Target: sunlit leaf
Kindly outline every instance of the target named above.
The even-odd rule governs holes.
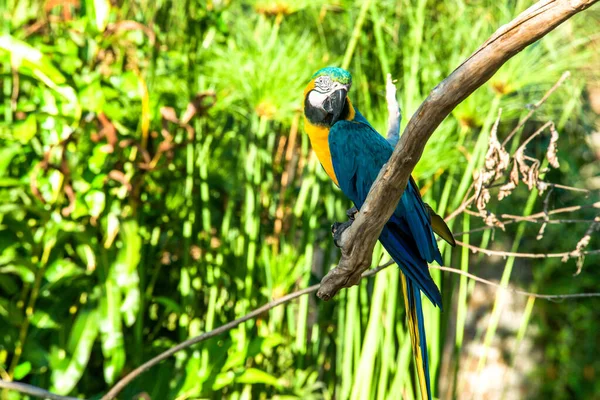
[[[21,380],[31,372],[32,367],[30,362],[26,362],[19,364],[14,370],[14,378],[17,380]]]
[[[82,309],[79,313],[71,330],[67,348],[59,351],[65,352],[65,362],[63,367],[56,367],[52,369],[51,379],[52,383],[52,391],[59,394],[65,395],[71,392],[80,379],[84,372],[89,360],[94,342],[98,336],[99,326],[99,319],[97,310]]]
[[[66,79],[62,74],[42,52],[26,43],[8,35],[0,35],[0,53],[7,52],[11,58],[11,64],[21,73],[32,77],[39,80],[65,98],[71,104],[71,110],[77,117],[80,113],[79,104],[74,89],[66,84]]]
[[[56,329],[61,326],[53,319],[51,315],[44,311],[39,309],[35,310],[31,318],[32,325],[40,329]]]
[[[9,264],[0,267],[0,274],[14,274],[20,277],[24,282],[31,283],[34,281],[35,277],[34,273],[29,267],[22,265],[13,264]]]
[[[240,383],[257,384],[265,384],[275,386],[277,387],[281,385],[278,379],[272,375],[268,373],[258,369],[254,368],[249,368],[245,370],[239,375],[235,377],[235,381]]]
[[[10,164],[14,156],[18,154],[22,147],[17,143],[13,143],[2,148],[0,148],[0,177],[4,176],[8,167]]]
[[[102,352],[104,356],[104,377],[107,383],[112,384],[120,374],[125,363],[125,351],[120,310],[121,306],[121,294],[114,278],[110,272],[104,284],[104,294],[101,299],[100,304],[100,337],[102,344]]]
[[[116,284],[123,294],[123,301],[120,310],[122,314],[126,325],[130,326],[135,322],[140,304],[139,277],[137,267],[140,260],[142,243],[139,234],[138,225],[135,220],[130,219],[121,223],[122,246],[114,266],[114,276]]]
[[[98,31],[103,32],[107,25],[109,18],[111,5],[109,0],[93,0],[93,4],[95,17],[95,21],[96,27]]]
[[[105,203],[105,193],[96,189],[85,194],[85,201],[87,206],[89,210],[89,215],[97,218],[104,211]]]
[[[65,278],[81,275],[83,273],[82,268],[69,259],[57,259],[47,267],[45,274],[45,279],[50,283],[55,283]]]
[[[13,129],[13,134],[15,138],[19,141],[24,144],[28,143],[35,135],[37,131],[37,126],[35,114],[31,114],[23,121],[14,124]]]

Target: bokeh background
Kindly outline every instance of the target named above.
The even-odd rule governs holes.
[[[178,342],[210,330],[290,292],[317,282],[340,257],[330,238],[330,223],[344,219],[349,203],[330,182],[312,153],[301,124],[302,89],[314,71],[326,65],[345,65],[355,76],[350,98],[377,129],[386,132],[385,77],[388,72],[397,80],[404,125],[429,91],[496,30],[534,2],[519,0],[426,1],[278,0],[138,0],[4,0],[0,8],[0,378],[19,380],[63,394],[97,398],[128,371]],[[121,395],[125,400],[143,393],[150,399],[367,399],[414,398],[416,387],[397,268],[391,267],[326,303],[310,294],[167,360],[138,378]],[[503,139],[567,70],[572,74],[517,133],[512,149],[548,120],[557,125],[559,167],[543,175],[546,181],[590,191],[580,192],[558,188],[543,196],[521,184],[508,198],[487,205],[492,212],[526,215],[544,210],[600,202],[600,9],[592,7],[514,57],[496,75],[453,111],[432,137],[414,174],[425,198],[443,216],[460,206],[476,171],[482,168],[491,126],[502,108],[498,136]],[[455,274],[431,270],[444,295],[444,312],[428,307],[426,312],[431,371],[435,396],[445,399],[600,399],[600,300],[594,298],[552,302],[505,292]],[[578,260],[494,258],[447,246],[443,248],[446,265],[532,292],[563,294],[597,291],[600,275],[598,254]],[[573,251],[599,210],[589,207],[564,217],[580,222],[549,225],[538,240],[539,224],[519,223],[457,236],[462,241],[485,248],[533,253]],[[479,217],[463,213],[449,223],[456,233],[486,226]],[[528,154],[542,158],[550,139],[546,134],[528,145]],[[600,249],[599,233],[592,233],[587,250]],[[2,391],[1,400],[25,398],[14,392]],[[379,263],[383,251],[377,247],[374,265]]]

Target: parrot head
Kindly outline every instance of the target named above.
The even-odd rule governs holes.
[[[352,83],[352,78],[350,73],[342,68],[331,67],[327,67],[315,72],[305,90],[304,107],[304,112],[307,119],[312,125],[332,127],[338,120],[346,119],[353,110],[347,95]]]

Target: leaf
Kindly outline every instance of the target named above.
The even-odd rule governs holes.
[[[0,267],[0,274],[8,274],[12,273],[20,277],[23,282],[29,283],[33,283],[35,276],[34,272],[26,266],[22,265],[9,264],[4,266]]]
[[[100,32],[104,32],[107,26],[109,18],[110,10],[111,6],[109,0],[93,0],[93,4],[94,20],[96,29]]]
[[[235,378],[235,381],[239,383],[252,384],[264,384],[274,386],[279,388],[281,385],[278,379],[272,375],[268,373],[258,369],[254,368],[248,368]]]
[[[52,316],[43,310],[37,309],[33,314],[31,320],[32,325],[40,329],[57,329],[61,327],[52,317]]]
[[[27,144],[35,135],[37,131],[37,127],[36,118],[34,114],[30,114],[25,120],[14,124],[12,134],[13,132],[13,137],[23,144]]]
[[[163,312],[168,313],[174,312],[179,315],[182,311],[181,306],[175,301],[167,297],[163,296],[159,296],[152,299],[156,302],[156,303],[161,304],[165,307],[165,311]]]
[[[121,304],[121,294],[112,274],[107,278],[104,287],[105,290],[100,302],[100,332],[102,347],[102,351],[104,358],[104,366],[103,370],[105,379],[108,384],[112,384],[120,374],[124,366],[126,357],[125,352],[120,310]]]
[[[81,268],[71,260],[64,258],[59,258],[49,265],[45,273],[44,277],[48,282],[53,284],[65,278],[76,276],[83,274],[83,272]]]
[[[235,373],[232,371],[227,371],[217,375],[213,384],[212,389],[213,391],[217,391],[223,388],[232,384],[235,378]]]
[[[23,379],[26,376],[30,373],[32,369],[32,366],[29,360],[18,365],[14,370],[14,379],[19,380]]]
[[[11,57],[11,64],[18,69],[24,68],[25,72],[41,80],[49,86],[57,86],[65,83],[66,79],[62,74],[42,52],[25,42],[8,35],[2,35],[0,38],[0,50],[9,53]]]
[[[81,259],[86,263],[87,271],[91,271],[95,270],[96,266],[96,256],[91,246],[87,243],[82,243],[76,247],[76,252]]]
[[[125,221],[121,222],[120,229],[122,247],[119,252],[114,268],[114,277],[117,285],[123,295],[123,302],[121,306],[121,312],[127,326],[132,326],[135,321],[140,305],[139,276],[137,271],[137,267],[140,260],[142,241],[139,233],[137,221],[130,219]]]
[[[106,197],[104,192],[99,190],[93,190],[87,193],[86,193],[84,198],[87,206],[89,210],[89,214],[97,219],[104,210],[106,201]]]
[[[65,99],[66,99],[70,107],[64,110],[78,118],[81,114],[80,105],[75,90],[66,84],[66,79],[60,71],[52,64],[51,60],[40,51],[27,43],[17,39],[9,35],[0,35],[0,56],[4,53],[9,53],[11,60],[11,64],[19,73],[36,79],[42,82]]]
[[[0,178],[0,188],[5,188],[21,186],[24,184],[18,179],[12,178]]]
[[[82,309],[79,313],[71,330],[66,351],[66,353],[71,355],[70,359],[65,359],[66,355],[54,361],[51,377],[52,386],[50,390],[58,394],[65,395],[71,392],[81,378],[89,361],[93,346],[99,332],[98,311],[94,309]],[[64,354],[64,350],[58,350],[58,354]]]
[[[92,82],[88,85],[79,91],[79,101],[85,105],[85,109],[93,112],[98,113],[102,112],[105,103],[105,99],[103,91],[99,79]]]
[[[19,154],[21,150],[21,146],[17,143],[13,143],[9,145],[5,144],[0,149],[0,176],[4,176],[8,167],[15,155]]]

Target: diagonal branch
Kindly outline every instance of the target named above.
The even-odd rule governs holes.
[[[318,295],[321,299],[330,300],[342,287],[349,287],[358,283],[362,272],[370,267],[373,249],[383,227],[390,217],[403,193],[413,169],[422,155],[426,142],[445,117],[463,100],[488,80],[504,63],[527,46],[538,40],[574,15],[592,6],[597,0],[541,0],[525,11],[508,24],[501,27],[476,51],[441,83],[434,88],[412,117],[405,130],[389,161],[381,171],[355,221],[341,236],[342,257],[338,266],[330,271],[322,280]]]
[[[129,373],[112,387],[109,392],[104,395],[100,400],[112,400],[132,381],[155,365],[168,358],[180,351],[198,343],[226,332],[246,321],[253,319],[275,307],[287,303],[296,298],[317,291],[321,284],[316,284],[281,297],[270,302],[235,320],[229,322],[219,327],[189,339],[167,350],[138,367]],[[393,261],[389,261],[369,271],[362,275],[361,279],[373,276],[394,263]]]
[[[490,256],[510,257],[525,258],[561,258],[564,262],[570,258],[575,258],[587,255],[593,255],[600,254],[600,250],[590,250],[586,251],[580,250],[574,250],[569,252],[555,253],[521,253],[487,249],[461,242],[457,240],[456,242],[459,246],[468,248],[470,250],[474,253],[481,253]]]
[[[177,353],[194,345],[229,331],[244,322],[255,318],[276,307],[287,303],[301,296],[315,292],[320,285],[316,284],[294,292],[269,302],[241,317],[212,330],[189,339],[159,354],[132,371],[115,384],[108,393],[103,396],[101,400],[113,400],[127,385],[154,366]],[[468,278],[493,287],[522,295],[554,301],[569,299],[600,297],[600,292],[564,294],[544,294],[529,292],[504,286],[469,273],[456,268],[429,265],[430,268],[466,276]],[[35,397],[59,400],[75,400],[78,398],[58,395],[29,384],[17,382],[11,382],[0,379],[0,389],[8,389]],[[372,277],[395,262],[388,261],[362,275],[363,278]]]
[[[0,379],[0,388],[13,391],[35,397],[44,399],[59,400],[81,400],[81,399],[74,397],[58,395],[38,387],[24,383],[2,380],[4,379]]]

